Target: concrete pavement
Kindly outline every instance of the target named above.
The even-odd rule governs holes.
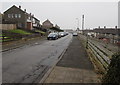
[[[49,75],[44,82],[45,83],[97,83],[101,81],[99,80],[97,75],[94,70],[94,68],[92,64],[93,63],[91,63],[86,51],[85,50],[85,49],[82,44],[80,40],[78,40],[78,37],[73,37],[72,43],[69,46],[66,52],[63,57],[54,68],[50,74]]]

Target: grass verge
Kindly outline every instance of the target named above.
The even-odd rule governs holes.
[[[19,29],[15,29],[13,30],[9,30],[9,32],[15,33],[28,35],[32,34],[32,33]]]

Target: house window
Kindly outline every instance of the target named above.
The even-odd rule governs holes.
[[[21,28],[22,28],[22,23],[18,23],[18,27]]]
[[[21,18],[21,14],[18,14],[18,17]]]
[[[19,15],[15,14],[15,18],[19,17],[17,16]]]
[[[11,18],[11,14],[8,14],[8,18]]]
[[[11,14],[11,18],[14,18],[13,14]]]
[[[29,15],[28,17],[29,21],[31,19]]]
[[[35,23],[35,19],[33,19],[33,23]]]

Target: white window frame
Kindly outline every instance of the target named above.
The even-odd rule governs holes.
[[[28,17],[29,21],[31,19],[29,15]]]
[[[8,14],[8,18],[11,18],[11,14]]]
[[[14,18],[14,16],[15,15],[11,14],[11,18]]]
[[[21,14],[18,14],[18,18],[21,18]]]
[[[18,14],[15,14],[15,18],[18,18]]]

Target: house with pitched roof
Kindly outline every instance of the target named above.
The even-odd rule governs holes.
[[[56,23],[55,28],[56,28],[60,29],[60,25],[59,27]]]
[[[40,26],[40,22],[37,18],[33,17],[35,16],[30,13],[27,13],[25,8],[23,11],[21,8],[21,6],[18,7],[14,5],[11,7],[2,14],[4,14],[3,19],[3,23],[7,24],[11,23],[9,24],[16,24],[17,28],[30,30],[34,30],[34,27],[37,27],[35,26],[39,27]]]
[[[0,14],[0,25],[2,22],[2,18],[3,14],[1,12]]]
[[[53,25],[48,19],[42,23],[42,28],[44,28],[48,29],[53,27]]]

